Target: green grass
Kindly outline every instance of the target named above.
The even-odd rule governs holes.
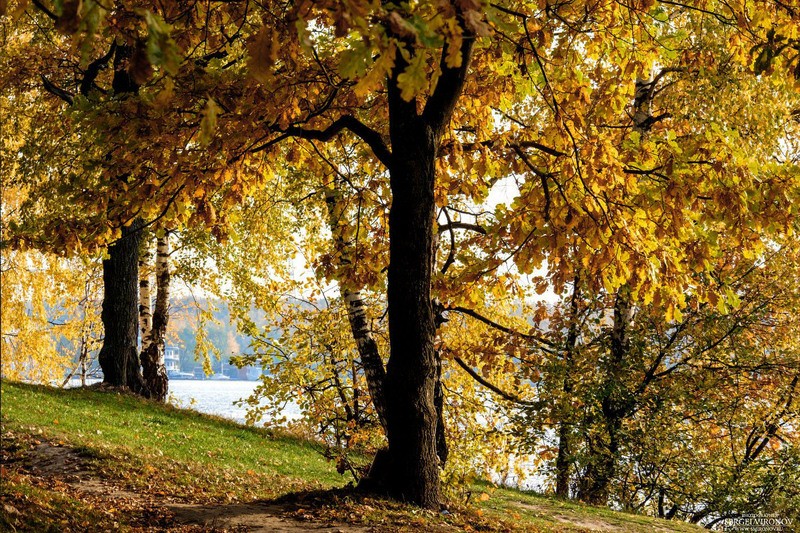
[[[512,517],[519,522],[527,525],[531,529],[537,529],[545,531],[586,531],[589,524],[602,524],[615,531],[628,532],[675,531],[680,532],[698,532],[704,529],[694,525],[677,521],[667,521],[640,515],[615,511],[607,508],[585,505],[575,502],[548,497],[529,492],[501,488],[491,489],[487,487],[484,491],[491,496],[482,505],[486,510],[507,518]]]
[[[140,399],[135,396],[91,389],[59,389],[3,381],[0,386],[4,456],[13,455],[40,439],[79,450],[99,477],[154,496],[209,503],[271,499],[299,491],[343,487],[351,478],[336,473],[334,464],[324,459],[313,443],[265,429],[251,428],[218,418]],[[694,526],[629,514],[497,487],[484,483],[473,488],[475,493],[489,495],[473,499],[474,508],[454,507],[454,515],[444,516],[374,499],[338,501],[335,496],[315,512],[318,517],[376,524],[394,523],[393,530],[432,531],[472,530],[495,531],[588,531],[598,527],[625,532],[676,531],[700,531]],[[25,511],[36,514],[30,520],[46,520],[60,512],[59,521],[67,520],[73,526],[87,520],[93,524],[126,523],[126,518],[142,525],[142,508],[117,517],[97,516],[91,502],[76,500],[20,471],[5,474],[3,493],[13,493],[12,503],[26,502]],[[29,530],[49,530],[37,521]],[[59,522],[52,522],[56,531]]]
[[[41,386],[3,382],[0,391],[3,429],[21,433],[39,434],[50,440],[86,450],[101,470],[132,483],[160,481],[165,492],[196,499],[271,498],[301,489],[325,488],[344,485],[350,479],[337,473],[333,464],[325,460],[312,443],[263,429],[247,427],[218,418],[151,402],[129,395],[85,389],[57,389]]]

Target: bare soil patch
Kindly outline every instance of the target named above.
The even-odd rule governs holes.
[[[333,523],[326,523],[300,520],[286,516],[287,509],[283,505],[267,502],[251,502],[223,505],[175,504],[167,506],[175,515],[175,519],[180,523],[201,525],[210,529],[240,529],[250,532],[265,532],[288,533],[306,532],[343,533],[360,533],[376,531],[374,528]]]
[[[518,506],[535,512],[576,528],[584,529],[590,531],[616,531],[620,528],[618,526],[605,521],[601,518],[591,518],[584,516],[576,516],[563,511],[556,511],[551,507],[522,503],[517,503]]]

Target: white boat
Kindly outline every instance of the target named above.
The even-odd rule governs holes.
[[[225,375],[224,372],[223,360],[221,358],[220,361],[220,373],[218,374],[212,374],[209,378],[209,379],[214,380],[230,380],[230,376]]]

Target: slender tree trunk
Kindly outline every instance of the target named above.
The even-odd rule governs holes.
[[[142,240],[138,266],[139,270],[139,331],[141,343],[141,351],[145,351],[150,338],[150,333],[152,326],[151,299],[150,284],[150,270],[151,250],[148,240],[148,235],[144,234]]]
[[[570,462],[569,458],[571,453],[570,438],[570,429],[568,424],[563,419],[559,423],[559,438],[558,451],[556,459],[556,495],[562,498],[569,498],[569,484],[570,472],[569,470]]]
[[[80,361],[81,369],[81,386],[84,387],[86,386],[87,361],[88,354],[86,353],[86,349],[84,344],[84,350],[82,354],[81,363]]]
[[[569,487],[571,455],[571,427],[570,420],[572,416],[571,409],[571,402],[574,385],[572,373],[573,362],[579,334],[580,306],[581,293],[580,288],[581,280],[579,275],[575,275],[573,282],[573,290],[570,306],[570,321],[564,349],[564,360],[565,372],[563,384],[564,399],[559,424],[559,439],[558,452],[556,460],[556,495],[563,498],[569,498]]]
[[[104,293],[101,316],[105,334],[103,344],[98,357],[104,376],[104,383],[115,386],[126,386],[138,394],[142,394],[146,391],[139,368],[137,345],[138,313],[138,262],[141,233],[141,221],[137,219],[132,225],[123,227],[121,238],[109,247],[108,252],[109,258],[103,261],[103,271]]]
[[[61,388],[65,387],[73,377],[78,370],[82,370],[81,381],[82,379],[82,386],[85,386],[85,359],[87,355],[87,340],[85,336],[85,330],[83,330],[81,334],[80,345],[78,353],[79,355],[78,362],[75,367],[67,376],[62,383]]]
[[[449,454],[449,450],[447,442],[444,415],[444,393],[441,381],[442,373],[442,364],[440,355],[437,350],[435,354],[436,366],[436,374],[434,394],[434,405],[436,412],[437,421],[436,432],[436,453],[442,467],[444,466],[447,461]]]
[[[335,182],[333,186],[325,188],[325,197],[329,224],[332,234],[335,248],[339,255],[342,271],[337,280],[346,306],[351,331],[357,347],[373,405],[382,428],[387,431],[384,384],[385,376],[385,369],[377,344],[372,335],[367,317],[365,304],[360,289],[352,287],[349,280],[351,269],[355,268],[353,244],[344,238],[341,224],[343,217],[342,195],[339,182]]]
[[[367,319],[364,302],[360,291],[352,291],[345,289],[343,293],[343,297],[347,305],[348,317],[352,334],[356,343],[373,405],[382,427],[386,430],[386,414],[384,385],[385,375],[385,369],[379,351],[378,346],[371,333]]]
[[[168,379],[164,362],[165,338],[169,315],[169,287],[170,283],[169,260],[169,234],[165,233],[162,237],[157,237],[156,268],[156,299],[152,317],[152,324],[148,336],[143,342],[143,349],[141,355],[141,363],[143,371],[143,377],[151,398],[162,402],[166,400],[168,389]]]

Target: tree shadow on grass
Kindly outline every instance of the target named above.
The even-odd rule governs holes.
[[[167,506],[174,513],[177,521],[184,524],[198,525],[211,529],[282,532],[291,533],[305,531],[351,533],[357,533],[392,530],[359,523],[350,523],[350,519],[355,517],[342,511],[352,506],[361,496],[351,488],[305,491],[288,494],[275,499],[225,504],[176,504]]]

